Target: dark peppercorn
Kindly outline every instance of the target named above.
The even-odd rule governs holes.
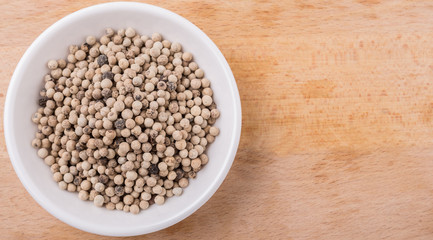
[[[117,137],[114,141],[113,145],[116,149],[120,144],[121,143],[125,141],[125,139],[121,137],[120,137],[118,139]]]
[[[158,132],[156,131],[151,131],[149,135],[150,137],[150,138],[154,139],[158,136]]]
[[[179,181],[182,177],[183,179],[184,173],[184,171],[180,168],[179,168],[175,170],[177,177],[176,175],[175,181]]]
[[[165,145],[170,146],[172,143],[170,139],[171,138],[166,137],[164,143]]]
[[[188,172],[188,177],[191,178],[195,178],[197,174],[196,173],[195,171],[192,171]]]
[[[165,90],[167,88],[167,84],[163,81],[159,81],[157,84],[157,88],[160,90]]]
[[[84,145],[83,147],[80,143],[76,145],[76,149],[77,151],[81,151],[84,150]]]
[[[108,57],[106,55],[102,54],[97,58],[97,62],[100,67],[103,66],[103,65],[108,63]]]
[[[156,195],[152,195],[151,199],[148,201],[149,205],[152,205],[156,202],[154,200],[155,196]]]
[[[57,84],[54,86],[54,90],[57,92],[62,91],[63,90],[61,85]]]
[[[124,187],[122,186],[116,186],[114,189],[116,195],[118,196],[122,196],[124,193]]]
[[[85,96],[85,95],[84,91],[79,91],[76,95],[76,96],[78,100],[82,100]]]
[[[142,98],[143,97],[139,94],[135,94],[134,99],[138,101],[140,101]]]
[[[177,84],[172,82],[168,82],[167,85],[167,90],[170,92],[176,90],[177,86]]]
[[[79,186],[80,185],[82,180],[81,178],[82,177],[76,176],[73,181],[73,184],[77,186]]]
[[[151,110],[150,108],[146,110],[146,117],[148,117],[154,119],[157,117],[158,113],[156,110],[152,109]]]
[[[150,137],[148,141],[149,141],[149,142],[152,146],[156,144],[156,142],[155,138]]]
[[[149,173],[151,174],[155,174],[155,175],[159,173],[159,169],[157,165],[155,164],[151,164],[148,169]]]
[[[109,177],[105,175],[100,175],[98,178],[98,180],[100,183],[107,184],[109,180]]]
[[[136,139],[132,136],[131,136],[126,138],[126,142],[130,144],[131,143]]]
[[[44,107],[46,107],[46,102],[49,100],[48,97],[43,97],[39,99],[39,106]]]
[[[90,45],[86,43],[85,43],[81,45],[80,49],[87,53],[89,51]]]
[[[120,118],[116,120],[114,126],[115,124],[115,128],[117,129],[120,129],[121,130],[125,128],[125,121],[121,118]]]
[[[114,78],[114,74],[110,71],[106,71],[108,72],[104,72],[102,75],[102,79],[106,79],[113,80]]]
[[[92,130],[90,126],[85,126],[83,129],[83,133],[87,134],[91,134]]]
[[[159,78],[159,81],[163,81],[166,82],[169,80],[163,75],[162,74]]]
[[[106,158],[99,158],[101,159],[97,159],[99,160],[97,161],[99,165],[101,165],[106,166],[108,162],[108,159]]]
[[[109,89],[105,88],[101,91],[101,95],[104,97],[104,101],[105,100],[111,97],[112,95],[112,91]]]

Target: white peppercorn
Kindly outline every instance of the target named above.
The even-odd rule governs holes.
[[[192,54],[188,52],[184,52],[182,56],[182,59],[187,62],[190,62],[192,59]]]
[[[136,204],[130,206],[130,212],[134,214],[138,214],[140,210],[138,205],[134,205]]]
[[[154,200],[156,204],[160,205],[164,204],[165,200],[165,198],[163,196],[159,195],[157,195]]]
[[[183,190],[182,189],[181,187],[174,187],[172,191],[175,196],[180,196],[181,195]]]
[[[155,203],[159,205],[164,203],[166,198],[182,195],[182,189],[188,186],[190,178],[195,178],[198,171],[210,161],[205,153],[206,148],[219,134],[219,129],[213,126],[220,114],[212,98],[213,92],[203,70],[195,62],[191,53],[183,52],[181,44],[163,39],[159,33],[154,33],[151,37],[139,35],[132,27],[116,31],[110,28],[106,29],[106,34],[98,39],[93,36],[88,36],[83,45],[70,45],[66,63],[64,59],[47,61],[48,73],[44,77],[45,82],[39,103],[40,107],[32,117],[32,121],[37,125],[36,138],[30,143],[37,149],[37,154],[49,166],[55,180],[61,189],[78,193],[79,199],[93,201],[96,206],[121,210],[135,214]]]
[[[150,177],[146,180],[146,184],[151,187],[155,186],[157,182],[155,178],[151,177]]]
[[[71,183],[73,180],[73,175],[70,173],[66,173],[65,175],[64,173],[63,180],[67,183]]]
[[[148,201],[140,201],[139,206],[142,210],[144,210],[148,208],[149,206],[149,205]]]
[[[136,180],[138,176],[137,172],[135,171],[128,171],[126,174],[126,178],[130,180]]]
[[[79,199],[84,201],[89,199],[89,193],[87,191],[83,190],[81,190],[78,195]]]
[[[105,185],[103,183],[99,183],[99,182],[95,184],[95,187],[94,187],[97,192],[103,192],[105,189]]]
[[[47,64],[49,69],[52,70],[56,69],[58,66],[58,62],[55,60],[51,60],[47,62],[49,63]]]
[[[151,194],[147,192],[142,192],[144,193],[140,193],[142,194],[140,195],[142,200],[147,201],[151,199],[152,195]]]
[[[128,195],[124,196],[123,200],[124,204],[129,205],[133,203],[134,199],[131,195]]]
[[[96,42],[96,38],[93,36],[88,36],[86,39],[86,43],[89,45],[94,45]]]
[[[129,27],[125,30],[125,35],[129,38],[131,38],[135,36],[136,34],[135,30],[133,28]]]
[[[102,207],[104,202],[104,197],[101,195],[97,195],[95,196],[93,202],[94,200],[94,205],[98,207]]]
[[[161,194],[162,192],[162,187],[159,185],[157,185],[152,188],[152,192],[156,194]]]
[[[183,178],[179,180],[179,185],[182,189],[183,188],[187,187],[189,183],[188,179],[184,178]]]
[[[210,135],[214,136],[214,137],[219,135],[219,129],[216,127],[210,127],[209,132]]]
[[[109,210],[114,210],[115,208],[115,204],[113,202],[109,202],[104,206]]]

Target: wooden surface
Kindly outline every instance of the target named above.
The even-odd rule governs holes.
[[[229,62],[239,87],[243,112],[242,136],[235,162],[225,181],[209,202],[185,220],[165,230],[131,239],[266,239],[358,239],[433,239],[433,1],[391,1],[371,0],[349,1],[200,1],[148,1],[184,16],[203,30],[219,47]],[[0,98],[2,114],[7,87],[15,66],[26,49],[43,30],[62,17],[81,8],[94,4],[99,1],[12,1],[0,0]],[[0,143],[0,237],[6,239],[110,239],[79,231],[57,220],[40,207],[25,190],[14,173],[2,137]]]

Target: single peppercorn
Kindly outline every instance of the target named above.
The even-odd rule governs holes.
[[[172,91],[176,90],[177,86],[177,84],[173,82],[168,82],[167,85],[167,90],[171,92]]]
[[[44,107],[46,107],[46,104],[49,99],[48,97],[43,97],[39,99],[39,106]]]
[[[179,181],[182,177],[183,179],[184,173],[184,172],[181,168],[177,168],[175,171],[176,175],[175,181]]]
[[[101,175],[98,177],[98,181],[103,184],[107,184],[109,180],[109,177],[106,175]]]
[[[116,120],[114,125],[116,129],[120,129],[121,130],[125,128],[125,121],[122,119],[120,118]]]
[[[98,56],[97,61],[98,64],[101,68],[104,64],[108,64],[108,57],[106,55],[102,54],[103,55]]]
[[[114,189],[115,194],[118,196],[123,196],[124,192],[124,187],[122,186],[116,186]]]
[[[151,164],[149,168],[148,169],[149,173],[152,174],[157,175],[159,173],[159,169],[157,165],[155,164]]]
[[[114,78],[114,74],[110,71],[106,71],[108,72],[104,72],[102,75],[102,79],[106,79],[113,80]]]

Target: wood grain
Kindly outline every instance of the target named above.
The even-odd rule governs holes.
[[[148,1],[153,4],[169,9],[189,19],[213,39],[227,59],[234,73],[240,92],[243,110],[243,125],[240,146],[233,166],[225,182],[208,203],[187,219],[165,230],[129,239],[426,239],[433,239],[433,1],[392,1],[370,0],[348,1],[235,1]],[[8,83],[15,67],[24,51],[41,32],[57,20],[72,12],[100,1],[0,1],[0,100],[2,113]],[[61,222],[44,211],[27,193],[14,173],[7,154],[4,139],[0,139],[0,237],[7,239],[110,239],[80,231]],[[2,122],[0,129],[2,134],[4,129]]]

